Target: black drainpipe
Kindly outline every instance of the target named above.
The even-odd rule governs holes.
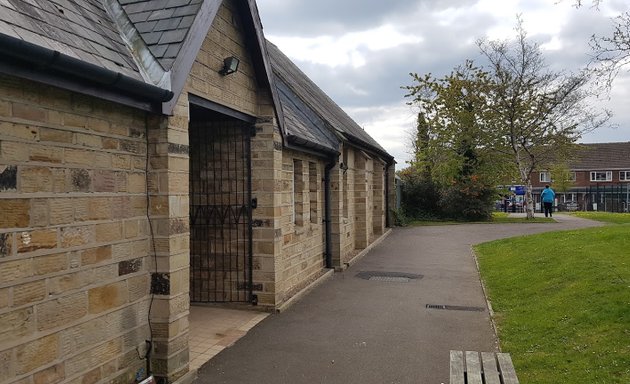
[[[390,165],[386,163],[385,170],[385,208],[386,228],[390,228],[390,208],[389,210],[390,202],[390,194],[389,175],[390,169],[389,171]]]
[[[332,206],[331,180],[330,173],[337,163],[338,159],[334,158],[326,165],[324,175],[324,187],[325,191],[324,195],[325,215],[324,221],[325,227],[325,258],[326,268],[333,268],[332,263]]]

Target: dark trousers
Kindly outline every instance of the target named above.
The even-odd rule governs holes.
[[[543,202],[544,210],[545,217],[552,216],[552,202]]]

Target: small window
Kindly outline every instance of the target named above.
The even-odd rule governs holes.
[[[630,181],[630,171],[620,171],[619,174],[619,180],[622,181]]]
[[[568,181],[573,182],[577,181],[576,180],[576,172],[574,171],[570,171],[568,175]]]
[[[544,171],[542,172],[540,172],[540,182],[548,183],[551,182],[551,177],[550,172]]]
[[[319,201],[318,197],[319,193],[318,188],[319,184],[318,179],[317,165],[313,162],[309,162],[309,186],[310,208],[310,222],[314,224],[318,223],[318,205]]]
[[[590,172],[590,181],[594,182],[599,181],[612,181],[612,171],[592,171],[594,172]]]
[[[303,196],[304,187],[303,176],[303,166],[301,160],[293,159],[293,201],[294,207],[293,214],[294,212],[293,219],[295,226],[303,226],[303,209],[304,205]]]
[[[563,195],[563,202],[566,203],[571,202],[575,202],[577,201],[576,194],[574,193],[566,193],[564,194]]]

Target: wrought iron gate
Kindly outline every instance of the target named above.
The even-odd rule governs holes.
[[[192,302],[249,302],[252,296],[252,264],[251,171],[250,124],[236,120],[227,121],[191,122],[189,128],[190,150],[190,247],[191,257],[190,296]]]

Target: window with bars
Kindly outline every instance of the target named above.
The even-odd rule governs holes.
[[[318,179],[317,164],[313,162],[308,162],[309,170],[309,192],[310,218],[310,222],[314,224],[318,223],[318,209],[319,201],[318,197],[319,193],[318,188],[319,184]]]
[[[295,159],[293,161],[293,208],[294,206],[293,214],[293,221],[296,226],[302,226],[304,222],[303,216],[304,214],[304,208],[303,193],[304,189],[303,170],[303,164],[301,160]]]

